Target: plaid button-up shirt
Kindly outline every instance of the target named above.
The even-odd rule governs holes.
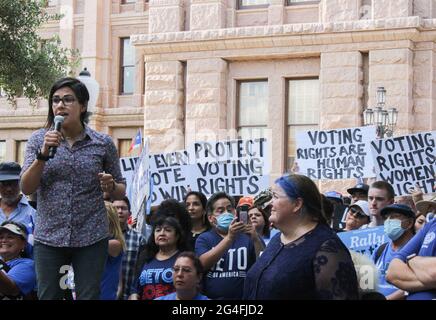
[[[139,255],[140,249],[145,244],[145,240],[141,234],[132,229],[128,228],[123,232],[124,235],[127,249],[123,257],[122,264],[122,289],[123,287],[122,296],[122,300],[127,300],[131,293],[131,287],[133,282],[134,282],[136,263]]]
[[[92,245],[108,236],[108,221],[98,174],[103,171],[111,174],[117,183],[126,183],[121,174],[119,160],[116,148],[112,140],[108,135],[96,132],[85,125],[85,134],[83,140],[76,141],[71,148],[66,141],[62,141],[54,158],[46,162],[37,191],[37,211],[35,221],[34,239],[43,244],[56,247],[82,247]],[[40,129],[33,133],[27,143],[25,158],[22,170],[22,174],[29,168],[36,158],[37,150],[42,147],[45,133],[48,129]]]

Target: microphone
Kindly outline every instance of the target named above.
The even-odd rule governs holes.
[[[64,122],[64,117],[59,115],[57,115],[54,119],[54,129],[59,132],[61,131],[61,127],[63,122]],[[49,158],[53,158],[56,153],[57,149],[57,147],[55,146],[50,146],[49,149]]]

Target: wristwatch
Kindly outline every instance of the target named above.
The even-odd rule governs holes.
[[[40,149],[38,149],[36,153],[36,159],[38,160],[47,161],[51,158],[49,156],[45,156],[42,154]]]
[[[418,256],[414,253],[406,257],[406,264],[409,264],[409,261],[415,257]]]

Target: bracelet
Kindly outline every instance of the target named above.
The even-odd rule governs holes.
[[[41,153],[41,149],[38,149],[36,153],[36,159],[38,160],[47,161],[51,158],[49,156],[45,156]]]

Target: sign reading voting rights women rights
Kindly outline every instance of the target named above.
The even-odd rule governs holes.
[[[370,148],[370,142],[376,138],[376,129],[372,126],[361,127],[341,129],[337,129],[325,131],[316,131],[312,130],[299,132],[296,138],[297,143],[296,160],[300,169],[299,173],[303,174],[312,179],[353,179],[374,176],[372,158]]]
[[[369,228],[337,233],[338,236],[348,249],[364,254],[370,257],[376,249],[382,244],[389,240],[387,236],[385,235],[383,226],[378,226],[380,227]]]
[[[409,194],[408,189],[416,184],[418,184],[424,193],[432,193],[435,182],[436,156],[436,131],[433,131],[385,139],[376,140],[371,142],[371,147],[374,159],[375,169],[377,175],[377,179],[389,182],[394,188],[396,195],[402,195]]]

